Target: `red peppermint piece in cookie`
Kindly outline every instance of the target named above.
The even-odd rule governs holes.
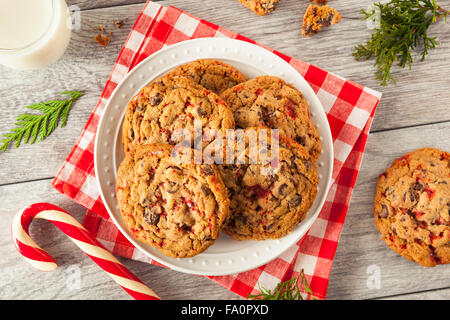
[[[253,192],[257,197],[258,198],[264,198],[266,197],[271,193],[267,190],[266,190],[259,185],[255,185],[248,188],[251,192]]]
[[[417,212],[414,212],[414,214],[416,218],[417,219],[418,219],[424,215],[424,213],[419,211],[415,211]]]
[[[404,166],[408,165],[410,161],[409,156],[410,155],[406,155],[402,157],[397,160],[400,161],[402,166]]]
[[[428,185],[425,190],[425,193],[426,191],[429,197],[430,202],[434,197],[436,193],[436,191],[431,189]]]

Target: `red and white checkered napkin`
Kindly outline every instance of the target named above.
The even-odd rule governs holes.
[[[309,83],[319,98],[327,114],[333,138],[335,154],[332,186],[319,216],[305,237],[280,256],[267,264],[247,272],[225,276],[209,277],[219,284],[244,297],[249,293],[257,293],[259,285],[265,288],[274,288],[276,284],[296,276],[303,268],[315,297],[325,299],[329,277],[333,260],[362,158],[368,134],[376,107],[381,97],[379,93],[299,60],[287,56],[277,51],[266,48],[279,56],[292,65]],[[148,2],[139,16],[119,56],[99,101],[85,127],[81,136],[54,180],[53,185],[56,189],[88,209],[84,224],[86,228],[93,232],[101,243],[115,254],[125,257],[155,263],[133,247],[112,223],[101,200],[95,178],[94,165],[94,138],[100,117],[107,101],[115,87],[134,66],[151,54],[164,47],[184,40],[203,37],[227,37],[255,43],[254,41],[206,21],[192,16],[174,7],[164,7],[156,3]]]

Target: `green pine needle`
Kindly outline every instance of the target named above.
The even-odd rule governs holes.
[[[391,73],[391,66],[396,63],[403,68],[407,65],[410,69],[413,62],[412,51],[420,47],[422,51],[421,56],[422,62],[430,51],[440,44],[435,37],[429,37],[427,33],[429,26],[443,16],[445,19],[450,12],[440,7],[435,0],[392,0],[386,4],[378,3],[374,4],[374,10],[360,11],[364,15],[363,20],[371,20],[377,10],[380,15],[380,24],[371,35],[371,39],[366,43],[355,46],[355,50],[352,54],[356,60],[367,60],[373,58],[375,59],[376,73],[375,71],[376,79],[381,81],[381,85],[385,86],[390,82],[394,83],[396,82]]]
[[[273,291],[260,287],[259,286],[260,293],[254,295],[248,294],[247,297],[248,299],[259,300],[304,300],[302,294],[309,296],[314,300],[316,300],[311,289],[310,288],[303,270],[301,270],[298,276],[284,282],[279,283]]]
[[[66,91],[60,93],[69,96],[68,100],[53,100],[43,103],[41,102],[25,107],[31,110],[41,112],[41,114],[36,114],[24,113],[16,118],[15,127],[8,133],[4,134],[3,138],[0,142],[0,151],[5,152],[8,146],[14,142],[17,149],[20,146],[21,142],[33,144],[33,143],[42,141],[52,133],[58,126],[60,123],[60,127],[64,127],[67,123],[68,114],[73,102],[83,95],[83,93],[78,91]]]

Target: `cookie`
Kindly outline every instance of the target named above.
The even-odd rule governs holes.
[[[293,139],[300,144],[305,147],[314,158],[318,158],[322,149],[319,132],[309,118],[309,109],[308,104],[302,93],[297,89],[280,78],[272,76],[260,76],[240,84],[224,92],[221,96],[233,112],[236,125],[237,128],[258,127],[266,127],[275,129],[279,129],[281,134]]]
[[[243,240],[250,239],[259,240],[280,238],[291,232],[296,225],[301,222],[312,205],[317,194],[318,174],[316,162],[302,146],[290,139],[277,134],[275,130],[264,128],[250,128],[236,131],[235,150],[232,157],[228,157],[228,148],[227,152],[227,159],[223,165],[218,166],[223,180],[228,189],[228,195],[230,199],[230,218],[224,230],[228,235],[237,240]]]
[[[450,263],[450,220],[449,216],[450,206],[450,153],[431,148],[424,148],[409,153],[397,160],[379,177],[374,204],[375,223],[383,238],[389,247],[404,257],[423,266],[430,267]]]
[[[338,11],[332,8],[327,5],[323,6],[319,6],[310,4],[307,9],[303,17],[302,36],[310,36],[320,31],[323,27],[327,27],[340,21],[342,17]]]
[[[187,78],[183,77],[164,76],[143,88],[129,103],[127,107],[123,124],[122,137],[125,151],[128,152],[131,146],[136,143],[144,144],[151,143],[165,143],[174,145],[179,143],[183,140],[189,140],[190,146],[194,146],[195,128],[196,120],[200,129],[207,130],[211,129],[218,130],[231,129],[235,128],[232,112],[219,96]],[[203,141],[203,146],[207,144],[211,141]],[[186,136],[181,135],[184,131]]]
[[[328,2],[328,0],[310,0],[310,2],[313,2],[318,5],[326,5]]]
[[[242,4],[257,14],[261,16],[263,16],[275,10],[275,5],[281,0],[239,0]]]
[[[229,200],[227,196],[227,190],[222,181],[215,165],[208,165],[194,164],[190,161],[180,156],[172,156],[172,150],[187,150],[192,156],[191,149],[174,147],[166,144],[149,144],[147,145],[138,145],[127,153],[125,158],[118,169],[116,191],[118,203],[124,222],[135,238],[156,248],[166,255],[173,257],[188,257],[196,255],[207,249],[217,239],[229,213]]]
[[[247,77],[234,67],[217,60],[201,59],[179,66],[169,73],[169,75],[176,76],[184,76],[199,84],[208,90],[220,95],[225,90],[247,80]]]

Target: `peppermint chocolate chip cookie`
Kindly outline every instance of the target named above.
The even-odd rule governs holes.
[[[166,144],[149,144],[137,146],[127,153],[118,170],[116,191],[119,207],[124,221],[134,237],[158,249],[167,256],[176,257],[188,257],[196,255],[207,249],[218,237],[222,227],[229,214],[229,200],[226,195],[227,191],[215,166],[194,164],[190,160],[192,149],[174,147]],[[188,158],[182,156],[187,150]]]
[[[263,16],[275,10],[275,5],[281,0],[239,0],[242,4],[257,14],[261,16]]]
[[[450,206],[450,153],[431,148],[424,148],[409,153],[397,160],[379,177],[374,204],[375,223],[383,238],[390,248],[406,258],[427,267],[450,263],[450,220],[449,216]]]
[[[236,125],[237,128],[257,127],[261,126],[280,130],[280,133],[294,140],[306,148],[314,158],[318,158],[322,148],[319,134],[317,129],[309,118],[309,109],[308,104],[302,93],[297,89],[280,78],[272,76],[259,76],[227,90],[221,96],[233,112]]]
[[[318,173],[316,162],[302,146],[290,139],[277,134],[275,130],[264,128],[248,128],[240,133],[238,129],[235,145],[235,152],[232,157],[227,157],[227,162],[219,167],[223,181],[227,187],[230,200],[230,219],[225,228],[225,232],[235,239],[240,240],[252,239],[259,240],[280,238],[291,232],[296,225],[304,219],[305,215],[312,205],[317,193]]]
[[[122,136],[125,151],[128,152],[133,144],[166,143],[174,145],[187,138],[182,133],[190,134],[191,146],[194,146],[195,123],[197,119],[199,129],[210,130],[233,129],[235,125],[232,113],[228,107],[219,96],[189,79],[184,77],[164,76],[145,87],[129,102],[124,119]],[[206,146],[211,141],[203,141]]]
[[[201,59],[179,66],[172,71],[167,75],[174,76],[184,76],[199,84],[205,88],[219,95],[227,89],[247,80],[246,76],[232,66],[217,60]]]

